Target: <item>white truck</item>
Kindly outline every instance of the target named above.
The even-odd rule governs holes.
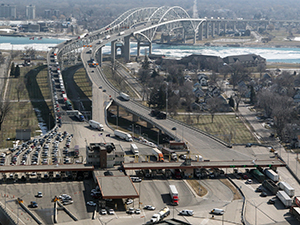
[[[125,93],[121,92],[120,95],[121,98],[127,101],[131,100],[130,99],[130,96]]]
[[[121,36],[125,34],[124,30],[123,32],[122,30],[119,34],[119,36]]]
[[[110,39],[110,35],[106,35],[105,37],[105,41],[106,40]]]
[[[103,125],[98,122],[93,120],[89,120],[89,123],[90,127],[95,128],[93,129],[98,129],[99,131],[103,131],[104,129],[103,130]]]
[[[295,189],[292,187],[287,183],[282,181],[283,182],[279,182],[278,184],[279,188],[286,192],[287,195],[291,197],[295,195]]]
[[[178,205],[179,199],[179,195],[175,185],[169,185],[169,191],[172,201],[172,202],[174,205]]]
[[[265,175],[275,182],[278,182],[279,180],[279,176],[276,172],[271,169],[265,169],[264,171]]]
[[[130,144],[130,148],[133,154],[135,155],[139,155],[139,151],[137,146],[135,145],[137,144]]]
[[[129,134],[120,130],[114,130],[114,135],[129,142],[133,141],[132,136]]]
[[[165,207],[161,210],[160,209],[159,213],[153,215],[151,219],[152,224],[153,223],[156,223],[160,221],[166,217],[170,214],[170,210],[167,206]]]
[[[285,206],[287,208],[291,206],[292,206],[292,200],[287,194],[285,191],[278,191],[276,195],[281,201]]]

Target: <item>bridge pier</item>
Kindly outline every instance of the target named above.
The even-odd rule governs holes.
[[[225,20],[224,25],[224,37],[226,34],[227,26],[227,22]]]
[[[137,57],[141,56],[140,55],[140,41],[138,41],[137,44]]]
[[[148,122],[147,121],[147,126],[146,124],[147,128],[153,128],[153,124],[152,124]]]
[[[205,38],[208,39],[209,28],[209,24],[207,20],[206,23],[206,31]]]
[[[218,20],[217,25],[217,34],[219,37],[220,33],[220,26],[221,24]]]
[[[115,61],[116,49],[116,41],[112,41],[111,44],[111,59],[112,65]]]
[[[103,56],[102,53],[102,47],[100,47],[96,54],[96,59],[100,66],[102,65]]]
[[[139,121],[139,117],[136,115],[132,114],[132,121],[134,122],[138,122]]]
[[[152,54],[152,44],[153,43],[149,42],[149,55]]]
[[[212,24],[212,31],[211,35],[214,39],[215,27],[215,22],[210,23]]]
[[[124,36],[124,53],[125,61],[128,62],[130,61],[130,36],[126,36],[125,38]]]
[[[198,31],[198,40],[201,40],[199,41],[203,40],[203,24],[202,22],[199,26]]]
[[[236,29],[236,22],[234,20],[233,25],[233,30],[235,33]]]

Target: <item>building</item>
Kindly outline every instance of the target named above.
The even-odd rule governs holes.
[[[48,9],[44,11],[44,18],[46,18],[50,19],[51,17],[51,10],[48,10]]]
[[[16,6],[14,5],[5,4],[1,4],[0,7],[0,18],[10,18],[15,19],[16,17]]]
[[[60,15],[60,11],[58,10],[53,10],[53,15],[57,18],[59,18]]]
[[[28,23],[30,24],[23,24],[21,29],[23,33],[24,32],[40,32],[40,25],[38,24],[32,24]]]
[[[124,161],[124,153],[123,149],[120,144],[116,146],[112,143],[90,143],[90,145],[86,147],[86,162],[88,165],[92,165],[96,167],[105,168],[111,168],[115,166],[116,165],[121,165]]]
[[[35,5],[28,5],[27,7],[26,5],[25,13],[26,19],[35,19],[36,17]]]
[[[226,65],[231,65],[237,62],[241,63],[244,67],[256,67],[260,64],[262,64],[266,65],[266,59],[258,55],[252,54],[248,54],[244,55],[228,56],[224,58],[223,59],[224,63],[228,64]]]
[[[31,138],[31,129],[16,129],[16,140],[30,140]]]

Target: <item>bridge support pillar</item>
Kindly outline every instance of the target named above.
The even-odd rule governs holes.
[[[116,41],[112,41],[111,44],[111,62],[114,63],[115,61],[115,57],[116,53],[115,55],[116,51]]]
[[[100,66],[102,65],[103,56],[102,53],[102,47],[98,49],[98,51],[96,55],[96,59]]]
[[[236,22],[233,22],[233,30],[235,33],[236,29]]]
[[[130,36],[126,36],[125,38],[124,36],[124,53],[125,61],[128,62],[130,61]]]
[[[147,122],[147,128],[153,128],[153,125],[151,123]]]
[[[134,122],[138,122],[139,121],[139,117],[138,116],[133,114],[132,117],[132,121]]]
[[[220,33],[220,27],[221,23],[219,22],[217,22],[217,34],[219,37]]]
[[[224,22],[224,36],[226,36],[227,24],[227,22]]]
[[[137,57],[141,56],[140,55],[140,41],[138,41],[137,44]]]
[[[212,24],[212,31],[211,35],[214,39],[215,29],[215,22],[210,23]]]
[[[119,116],[119,105],[117,105],[117,119]]]
[[[152,44],[153,43],[149,42],[149,55],[152,54]]]
[[[209,28],[209,24],[207,20],[206,22],[206,32],[205,36],[206,40],[208,38]]]
[[[183,42],[185,45],[186,41],[186,33],[184,29],[183,30]]]
[[[198,40],[201,40],[199,41],[203,40],[203,24],[202,22],[199,26],[198,31]]]

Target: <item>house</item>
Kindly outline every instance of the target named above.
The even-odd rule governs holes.
[[[198,79],[198,80],[201,86],[207,86],[208,84],[208,78],[206,74],[199,74],[197,75]]]
[[[200,98],[204,97],[205,95],[204,91],[200,88],[202,87],[198,87],[193,90],[195,97]]]
[[[224,58],[223,59],[224,63],[225,63],[228,65],[233,65],[233,64],[238,62],[242,64],[245,67],[255,67],[259,65],[260,64],[265,64],[266,66],[266,59],[258,55],[252,54],[248,54],[246,55],[242,55],[228,56]]]

